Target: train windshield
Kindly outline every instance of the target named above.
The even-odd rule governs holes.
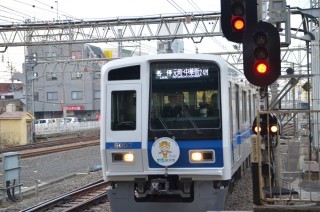
[[[176,135],[178,131],[185,132],[190,131],[202,134],[209,130],[221,128],[220,81],[220,69],[216,64],[207,62],[189,61],[178,61],[170,62],[157,62],[151,63],[151,87],[150,118],[150,131],[157,132],[155,131],[171,134],[174,130]]]

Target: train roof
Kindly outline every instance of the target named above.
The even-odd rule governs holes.
[[[113,66],[119,66],[119,67],[125,64],[127,65],[131,63],[133,64],[135,63],[139,63],[145,61],[151,61],[158,60],[156,61],[167,60],[178,60],[182,59],[181,60],[187,59],[192,60],[202,60],[215,61],[220,64],[222,65],[226,65],[230,66],[223,58],[217,55],[205,54],[194,54],[174,53],[170,53],[166,54],[161,54],[151,55],[137,56],[129,57],[113,60],[109,62],[104,66],[107,67],[112,65]]]
[[[227,72],[227,74],[229,79],[235,82],[245,82],[246,80],[244,75],[242,71],[239,70],[234,66],[230,64],[224,59],[221,56],[212,54],[196,54],[174,53],[168,53],[166,54],[162,54],[148,55],[128,57],[119,59],[117,59],[110,61],[106,64],[103,66],[102,71],[103,72],[109,68],[107,67],[118,68],[119,68],[132,65],[132,66],[140,64],[144,62],[161,61],[161,60],[165,61],[172,60],[199,60],[211,62],[209,61],[215,61],[220,68],[229,70]]]

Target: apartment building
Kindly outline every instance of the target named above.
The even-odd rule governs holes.
[[[4,112],[8,112],[23,111],[24,107],[24,105],[20,98],[16,98],[16,96],[21,96],[21,95],[23,91],[23,84],[21,83],[15,83],[11,82],[13,83],[0,83],[0,114]]]
[[[107,61],[101,49],[98,47],[86,44],[71,44],[69,45],[58,45],[32,46],[27,48],[28,57],[32,59],[33,65],[32,69],[33,73],[33,100],[34,114],[36,118],[57,118],[65,116],[73,116],[77,117],[81,120],[96,120],[100,110],[100,72],[101,68]]]

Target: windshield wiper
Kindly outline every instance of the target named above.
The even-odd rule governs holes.
[[[182,108],[183,112],[187,115],[186,116],[191,123],[193,127],[199,135],[200,134],[202,133],[199,129],[197,125],[193,120],[191,116],[187,110],[188,109],[184,109],[186,108],[182,106]]]
[[[154,109],[153,109],[156,115],[163,127],[170,136],[172,134],[167,125],[159,113],[159,112]]]

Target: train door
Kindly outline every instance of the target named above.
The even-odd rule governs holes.
[[[141,133],[141,84],[118,84],[116,85],[107,85],[107,102],[106,115],[106,138],[107,160],[111,161],[113,160],[112,155],[115,151],[128,151],[134,153],[135,161],[141,161],[141,149],[142,145],[141,140],[142,140]],[[142,170],[142,163],[135,163],[127,167],[121,166],[127,170]],[[109,167],[109,169],[117,170],[120,168],[118,164],[115,163],[114,167]]]

